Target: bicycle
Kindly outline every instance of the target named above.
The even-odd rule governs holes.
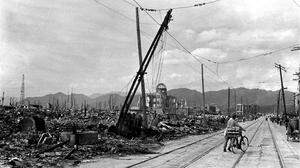
[[[236,150],[236,149],[240,149],[243,152],[245,152],[249,146],[249,142],[248,138],[244,135],[242,135],[242,131],[235,129],[231,130],[228,130],[227,135],[230,141],[229,148],[228,146],[229,151],[233,152],[234,154]]]

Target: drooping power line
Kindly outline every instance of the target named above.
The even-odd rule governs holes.
[[[224,64],[238,62],[245,61],[256,58],[261,57],[268,56],[275,53],[288,49],[290,49],[294,47],[300,45],[298,44],[293,44],[295,45],[290,45],[290,46],[274,50],[264,53],[248,57],[242,58],[235,60],[231,60],[227,61],[219,62],[219,64]]]
[[[227,82],[215,72],[205,64],[197,57],[190,51],[185,47],[184,46],[183,44],[179,42],[180,41],[176,39],[172,34],[167,31],[165,32],[180,45],[184,50],[186,52],[189,54],[196,60],[200,63],[204,65],[209,71],[215,75],[222,81],[229,86],[232,86]],[[144,11],[151,19],[159,25],[160,25],[158,21],[150,14],[149,13],[148,11]],[[132,0],[141,8],[143,8],[136,0]],[[216,62],[205,58],[207,61],[216,63]]]
[[[105,4],[104,3],[97,0],[94,0],[94,2],[104,7],[117,14],[125,18],[130,21],[135,23],[136,21],[130,17],[122,13],[115,9],[114,9],[111,7]],[[155,24],[149,23],[141,23],[140,24],[149,25],[153,25]]]
[[[221,0],[213,0],[213,1],[198,3],[190,5],[180,6],[175,7],[163,8],[158,9],[152,8],[145,8],[141,7],[140,9],[144,11],[157,12],[170,10],[169,9],[177,10],[178,9],[185,9],[199,7],[210,4],[215,3]]]
[[[300,3],[295,0],[292,0],[296,6],[300,7]]]

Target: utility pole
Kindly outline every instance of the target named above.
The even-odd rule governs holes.
[[[282,75],[282,70],[286,72],[285,66],[284,68],[282,65],[278,64],[275,63],[275,67],[279,69],[280,74],[281,86],[281,90],[283,102],[284,108],[285,121],[285,123],[287,119],[286,106],[285,98],[284,89]]]
[[[230,87],[228,87],[228,117],[230,114]]]
[[[25,84],[24,80],[25,80],[24,74],[23,73],[22,78],[21,92],[20,97],[20,103],[23,107],[24,104],[25,94]]]
[[[245,108],[243,104],[243,97],[241,95],[240,99],[241,109],[243,117],[244,115],[244,108]]]
[[[234,108],[236,109],[237,100],[236,99],[236,89],[234,89]]]
[[[145,57],[143,59],[142,63],[139,68],[137,74],[134,79],[128,92],[122,107],[120,113],[116,126],[120,134],[126,134],[126,131],[129,131],[128,122],[125,122],[127,113],[130,109],[130,106],[137,90],[146,71],[151,61],[154,54],[156,48],[164,31],[168,29],[168,25],[170,21],[172,16],[171,15],[172,9],[170,9],[167,13],[162,24],[161,25],[153,41],[152,42],[150,47],[147,52]]]
[[[299,96],[300,92],[300,66],[299,68],[299,72],[297,72],[294,74],[293,75],[297,76],[297,78],[292,80],[298,81],[298,93],[295,94],[295,99],[294,97],[295,105],[295,110],[298,116],[300,116],[300,103],[299,105],[300,98],[300,94]]]
[[[293,99],[293,112],[297,114],[296,109],[296,93],[293,93],[293,97],[292,95]]]
[[[2,107],[4,104],[5,95],[4,97],[5,93],[5,92],[3,92],[2,101]]]
[[[279,114],[280,102],[280,94],[281,90],[278,91],[277,102],[277,111],[276,109],[277,115],[277,120],[279,118]]]
[[[203,100],[202,104],[203,102],[204,111],[203,115],[205,118],[205,96],[204,83],[204,74],[203,70],[204,72],[203,65],[204,64],[201,64],[201,68],[202,80],[202,90]]]
[[[143,59],[142,56],[141,38],[140,34],[140,30],[139,13],[139,9],[140,8],[136,7],[136,20],[137,36],[138,51],[139,59],[139,64],[141,67]],[[144,118],[143,126],[146,127],[147,127],[146,120],[147,122],[146,113],[146,101],[145,90],[145,86],[144,77],[142,77],[141,80],[141,91],[142,93],[141,102],[140,106],[143,114],[143,120]]]

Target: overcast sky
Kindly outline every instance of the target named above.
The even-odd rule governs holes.
[[[113,91],[126,91],[128,84],[138,68],[135,16],[135,8],[123,0],[97,0],[114,10],[110,10],[92,0],[0,0],[0,91],[4,91],[11,96],[18,96],[20,92],[22,74],[25,74],[26,96],[37,96],[61,91],[66,93],[72,91],[89,95],[93,93],[105,93]],[[219,62],[229,61],[248,57],[283,48],[300,43],[300,7],[291,0],[221,0],[215,3],[194,8],[174,10],[172,20],[169,25],[169,32],[205,64],[205,80],[206,90],[219,90],[229,86],[276,90],[280,88],[279,73],[274,67],[274,62],[279,63],[287,68],[287,72],[283,73],[285,84],[290,91],[296,91],[297,83],[292,79],[300,64],[300,51],[292,52],[288,49],[264,57],[260,57],[246,61],[218,65],[201,59],[202,57]],[[168,89],[184,87],[201,91],[200,63],[189,54],[183,52],[181,47],[170,37],[166,35],[162,38],[164,42],[159,45],[157,54],[151,64],[146,77],[147,91],[151,91],[158,82],[166,83]],[[157,25],[144,12],[140,12],[143,50],[144,55],[148,49],[151,41],[158,29]],[[137,0],[143,7],[152,8],[167,8],[179,6],[184,6],[207,1],[187,0]],[[166,12],[165,10],[160,12],[149,12],[157,21],[161,22]],[[161,65],[161,75],[157,78],[159,66]],[[123,14],[132,19],[125,18],[117,13]]]

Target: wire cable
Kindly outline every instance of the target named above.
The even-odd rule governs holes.
[[[268,56],[275,53],[288,49],[292,48],[299,45],[300,44],[296,44],[286,47],[275,50],[260,54],[244,58],[242,58],[235,60],[231,60],[227,61],[219,62],[219,64],[224,64],[238,62],[245,61],[256,58],[261,57]]]
[[[99,0],[94,0],[94,2],[104,7],[117,14],[123,17],[132,22],[136,23],[136,20],[135,20],[124,14],[115,9],[114,9],[111,7],[103,3],[98,1]],[[153,25],[155,24],[149,23],[141,23],[139,24],[148,25]]]
[[[205,67],[214,74],[221,80],[226,84],[229,86],[232,86],[227,82],[215,72],[211,69],[205,64],[201,61],[185,47],[172,35],[167,31],[165,32],[171,37],[188,53],[195,59],[199,62],[205,66],[203,67]],[[151,19],[159,25],[160,25],[156,19],[150,14],[149,15],[148,11],[144,11]],[[143,8],[136,0],[132,0],[141,8]],[[208,61],[212,62],[214,61],[210,60]]]
[[[227,82],[220,76],[219,75],[217,72],[215,72],[205,64],[197,57],[185,47],[172,35],[168,32],[166,31],[170,37],[171,36],[182,48],[183,46],[184,51],[191,55],[195,60],[204,65],[204,67],[205,67],[211,72],[215,75],[222,81],[229,86],[232,86]],[[217,62],[210,60],[209,60],[205,59],[210,62],[217,63]]]
[[[214,0],[212,1],[206,2],[193,4],[193,5],[180,6],[176,7],[164,8],[159,9],[149,8],[141,8],[143,7],[139,8],[144,11],[157,12],[170,10],[169,9],[177,10],[178,9],[185,9],[199,7],[210,4],[215,3],[219,1],[222,1],[220,0]]]
[[[209,62],[217,64],[218,62],[208,59],[204,57],[200,56],[196,54],[194,54],[187,49],[187,48],[183,46],[183,44],[178,41],[174,36],[167,31],[166,31],[168,35],[176,41],[176,43],[178,43],[185,51],[194,56],[197,56]]]
[[[292,0],[296,6],[300,7],[300,6],[299,2],[295,1],[297,0]]]
[[[130,2],[126,0],[121,0],[124,2],[130,5],[130,6],[137,7],[137,6]]]

